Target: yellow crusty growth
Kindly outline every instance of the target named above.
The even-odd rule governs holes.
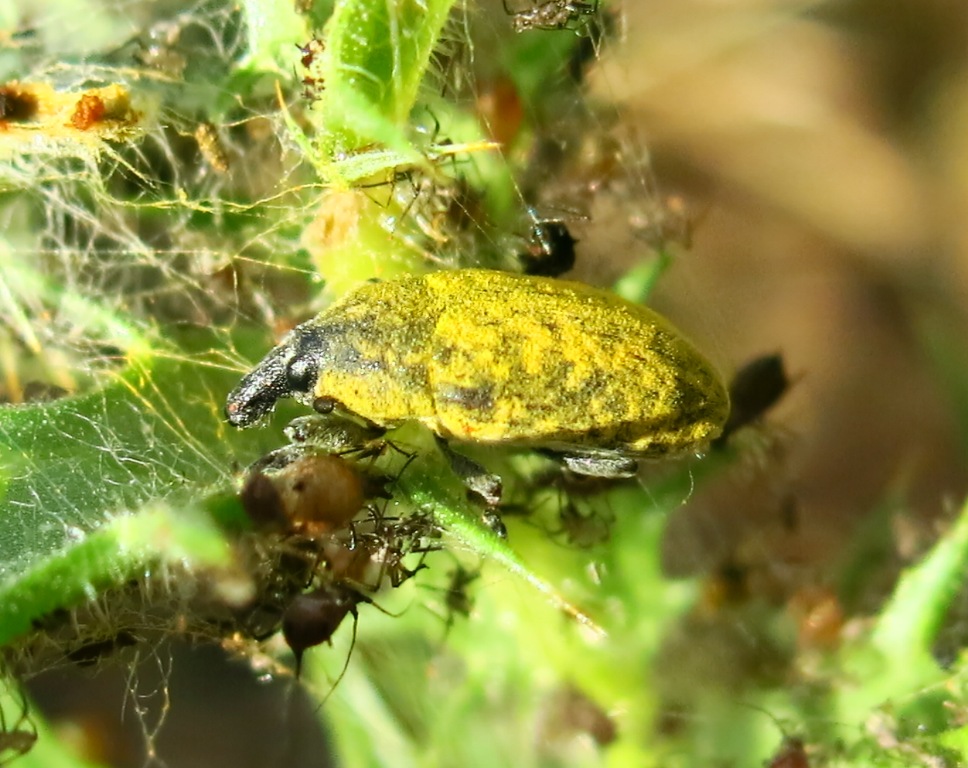
[[[415,418],[441,436],[462,441],[537,446],[563,450],[618,451],[641,456],[680,454],[699,449],[719,434],[729,411],[728,395],[717,373],[686,339],[658,314],[607,292],[578,283],[483,270],[462,270],[365,285],[306,325],[329,339],[331,361],[320,368],[313,395],[338,400],[344,407],[384,426]]]

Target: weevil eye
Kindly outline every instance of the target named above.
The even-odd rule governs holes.
[[[308,392],[314,387],[317,371],[317,366],[314,360],[308,357],[300,356],[292,360],[288,365],[286,371],[286,376],[287,386],[290,391],[298,393],[303,393]]]

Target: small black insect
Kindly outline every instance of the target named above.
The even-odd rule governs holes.
[[[595,14],[598,9],[598,0],[588,2],[581,0],[548,0],[528,8],[515,11],[508,7],[507,0],[503,0],[506,13],[511,16],[513,30],[518,33],[533,29],[546,30],[554,30],[573,29],[572,24],[580,21],[581,17]]]
[[[36,96],[25,89],[12,84],[0,86],[0,121],[15,122],[25,122],[35,118],[38,108],[38,102]]]
[[[102,659],[121,649],[137,645],[139,640],[131,631],[122,630],[112,637],[93,641],[71,651],[67,655],[68,659],[80,667],[92,666]]]
[[[792,384],[786,372],[782,355],[777,353],[764,355],[749,362],[736,372],[729,386],[731,411],[721,434],[714,442],[714,445],[723,445],[737,430],[758,420],[779,401]]]
[[[594,22],[587,25],[585,34],[580,35],[572,48],[567,61],[566,70],[573,83],[580,85],[584,83],[588,70],[600,57],[601,51],[608,42],[616,37],[618,24],[616,13],[605,10]]]
[[[343,583],[334,582],[325,584],[309,593],[296,596],[283,615],[282,628],[284,639],[296,657],[296,677],[300,674],[303,655],[307,649],[325,643],[331,643],[333,634],[347,616],[352,615],[354,620],[353,641],[356,635],[357,606],[361,603],[372,603],[371,599],[355,588]]]
[[[525,274],[538,276],[557,277],[574,268],[576,258],[575,249],[576,241],[562,220],[538,220],[531,230],[531,245],[527,251],[519,255]]]

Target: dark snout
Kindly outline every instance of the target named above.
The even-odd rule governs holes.
[[[230,424],[236,427],[247,427],[255,423],[273,409],[277,400],[292,395],[288,382],[286,358],[288,354],[284,347],[280,346],[275,349],[245,377],[229,395],[226,402],[225,415]]]

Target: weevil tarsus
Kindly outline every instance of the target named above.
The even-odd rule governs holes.
[[[436,443],[447,460],[452,470],[461,480],[468,489],[479,496],[490,506],[495,506],[500,503],[502,492],[502,482],[500,477],[487,471],[481,464],[454,450],[445,439],[435,435]]]
[[[638,462],[635,458],[616,452],[614,453],[579,454],[561,454],[556,457],[567,469],[578,475],[610,479],[625,479],[636,476],[638,469]]]

